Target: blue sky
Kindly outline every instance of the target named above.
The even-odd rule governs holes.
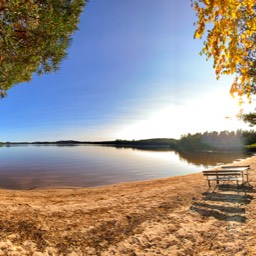
[[[190,5],[190,0],[131,0],[127,1],[113,0],[91,0],[84,9],[79,26],[79,30],[75,33],[68,57],[61,65],[61,69],[56,73],[34,78],[30,83],[17,85],[8,91],[8,97],[0,101],[1,123],[1,132],[0,141],[26,141],[72,139],[79,140],[140,139],[156,137],[168,137],[179,138],[181,134],[217,130],[235,130],[239,128],[247,128],[244,124],[233,119],[228,121],[224,116],[234,116],[239,110],[236,100],[232,99],[229,94],[229,88],[232,81],[232,77],[225,77],[216,82],[211,62],[198,55],[204,42],[193,39],[195,14]]]

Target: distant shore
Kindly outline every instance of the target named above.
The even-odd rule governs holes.
[[[243,190],[237,191],[231,187],[228,191],[217,190],[213,193],[207,193],[207,183],[200,173],[182,176],[153,180],[118,184],[92,188],[78,189],[70,188],[61,189],[9,190],[0,190],[0,227],[0,255],[128,255],[202,255],[255,255],[256,247],[256,204],[254,187]],[[252,186],[256,186],[256,157],[252,157],[235,164],[250,164],[253,170],[249,181]]]
[[[151,150],[174,150],[178,152],[184,153],[199,152],[212,152],[216,153],[225,152],[239,152],[248,153],[255,152],[256,145],[247,145],[243,143],[230,143],[230,139],[224,143],[218,144],[220,139],[216,140],[213,144],[209,143],[204,143],[201,137],[197,135],[188,135],[180,139],[166,138],[158,138],[135,140],[122,140],[118,139],[113,141],[88,141],[66,140],[52,141],[16,142],[0,142],[0,146],[4,146],[29,145],[45,145],[66,146],[87,145],[110,146],[110,147],[123,148],[148,149]],[[228,137],[231,135],[227,135]]]
[[[156,139],[134,140],[125,140],[103,141],[84,141],[70,140],[48,141],[20,142],[0,142],[0,146],[25,145],[57,145],[61,146],[70,145],[98,145],[103,146],[124,147],[132,147],[136,148],[140,147],[145,148],[162,148],[177,149],[177,141],[179,140],[167,138],[158,138]]]

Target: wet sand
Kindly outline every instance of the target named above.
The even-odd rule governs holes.
[[[86,189],[70,188],[23,190],[0,190],[0,255],[81,255],[85,256],[96,255],[113,255],[124,256],[149,255],[184,256],[193,255],[197,256],[224,255],[256,255],[256,157],[252,157],[236,164],[239,165],[250,164],[252,169],[250,176],[250,185],[237,190],[235,185],[217,189],[213,192],[208,190],[207,183],[201,173],[190,175],[148,181],[127,183]]]

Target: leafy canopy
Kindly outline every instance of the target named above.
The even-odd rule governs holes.
[[[242,110],[237,116],[239,120],[241,120],[246,123],[249,124],[250,127],[252,127],[256,125],[256,112],[252,112],[246,113],[244,114]]]
[[[72,33],[76,30],[80,15],[87,0],[0,0],[0,93],[2,97],[5,96],[7,90],[15,84],[32,80],[33,73],[42,74],[58,70],[61,61],[67,54],[67,48],[70,44]]]
[[[230,91],[232,95],[236,93],[240,96],[246,94],[248,98],[255,92],[256,72],[256,4],[255,0],[200,0],[194,1],[192,0],[194,9],[197,15],[197,28],[194,35],[195,38],[202,38],[208,24],[207,36],[204,42],[204,47],[201,53],[206,55],[208,59],[213,57],[215,71],[218,79],[222,74],[236,74],[236,76]]]

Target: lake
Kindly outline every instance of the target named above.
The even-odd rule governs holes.
[[[234,153],[230,154],[226,153],[208,153],[186,154],[164,149],[155,150],[127,148],[119,148],[107,146],[84,145],[16,145],[14,146],[4,146],[0,147],[0,188],[15,189],[31,189],[41,187],[88,187],[111,184],[122,182],[136,181],[182,175],[195,173],[214,166],[217,164],[228,163],[249,157],[241,153]]]

